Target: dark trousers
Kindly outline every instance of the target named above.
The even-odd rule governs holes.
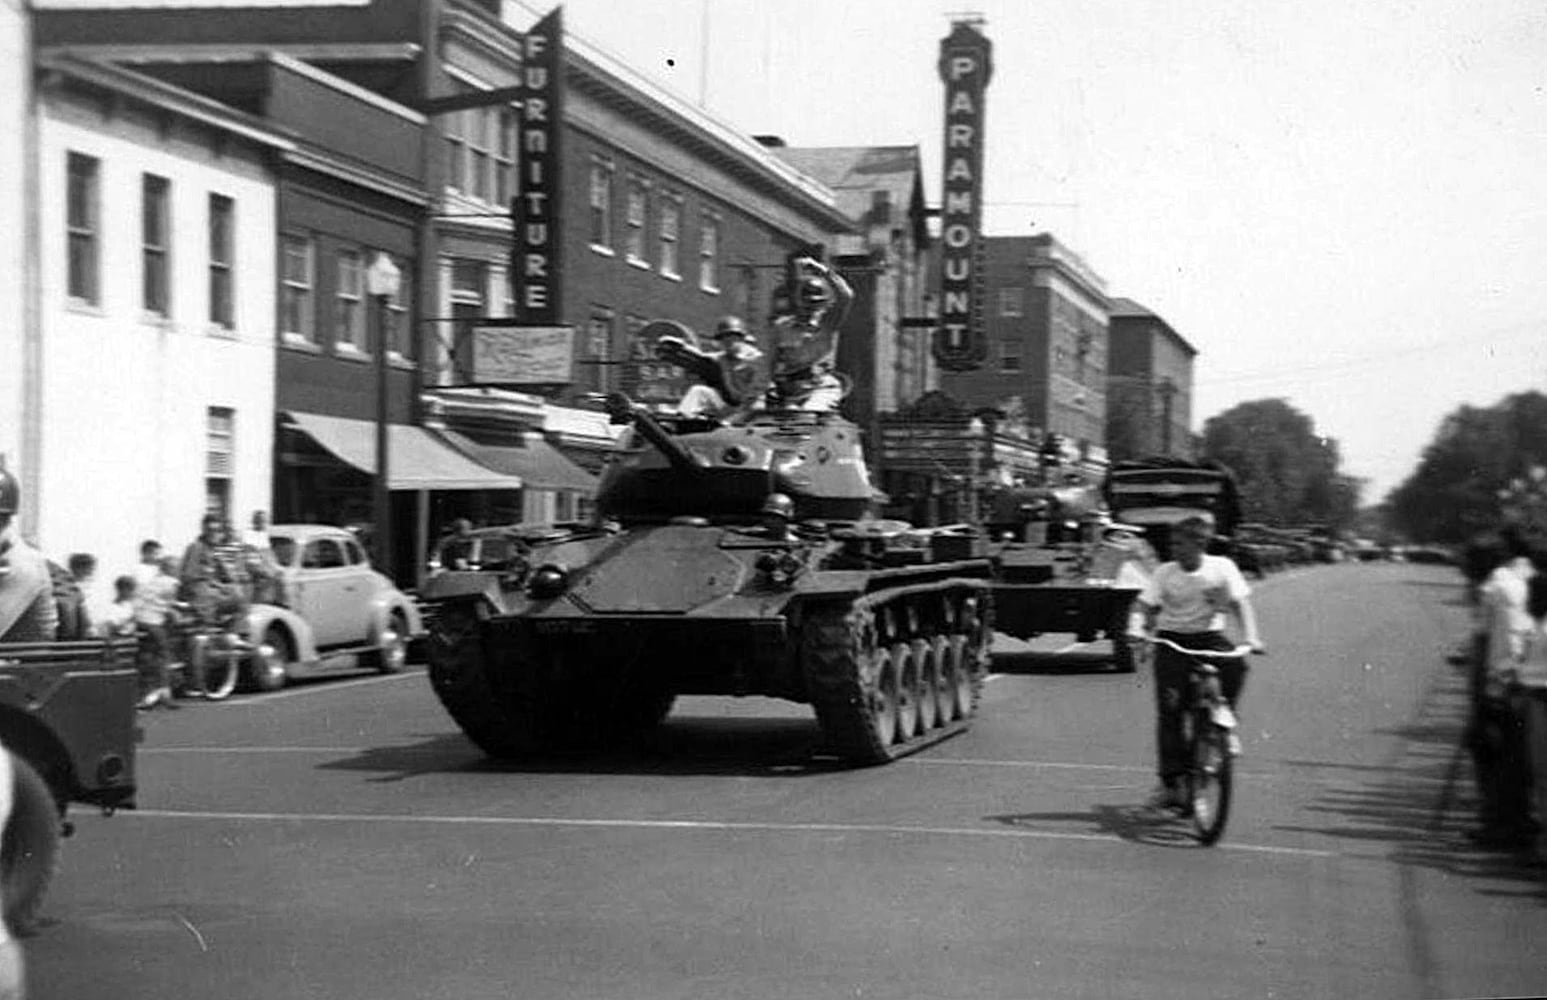
[[[168,670],[169,664],[169,638],[165,625],[150,625],[141,623],[138,628],[137,668],[141,697],[169,686]]]
[[[1157,716],[1158,769],[1161,780],[1169,786],[1174,785],[1187,769],[1186,744],[1184,726],[1191,672],[1192,659],[1163,645],[1157,645],[1154,664]],[[1244,658],[1211,661],[1218,669],[1222,694],[1234,710],[1244,687],[1247,665]],[[1161,631],[1158,635],[1186,648],[1229,651],[1235,647],[1221,632],[1180,633]]]
[[[1485,635],[1474,640],[1471,685],[1471,712],[1465,735],[1466,743],[1472,759],[1479,801],[1478,821],[1485,828],[1513,831],[1525,830],[1530,824],[1532,779],[1525,717],[1520,700],[1489,694],[1486,689],[1488,645]]]

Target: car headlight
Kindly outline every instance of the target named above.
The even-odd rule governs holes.
[[[552,563],[539,566],[527,580],[527,592],[531,597],[539,599],[550,599],[561,595],[568,588],[569,578],[567,569]]]

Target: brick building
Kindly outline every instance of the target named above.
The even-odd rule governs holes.
[[[1112,461],[1155,455],[1189,458],[1193,457],[1192,413],[1194,364],[1198,351],[1165,320],[1137,302],[1121,297],[1110,300],[1107,412],[1108,447]]]
[[[1078,256],[1047,233],[1025,237],[990,237],[985,240],[984,320],[990,351],[986,364],[976,371],[942,373],[941,389],[970,410],[984,408],[1020,414],[1031,434],[1059,434],[1069,445],[1069,459],[1098,469],[1106,464],[1106,379],[1108,359],[1108,299],[1104,281]]]

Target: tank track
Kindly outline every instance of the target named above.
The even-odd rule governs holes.
[[[987,668],[992,631],[991,586],[986,580],[960,579],[895,588],[866,595],[854,601],[819,604],[805,616],[801,630],[801,651],[807,690],[825,737],[825,751],[856,764],[883,764],[965,731],[977,709]]]

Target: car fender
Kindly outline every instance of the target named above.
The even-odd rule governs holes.
[[[400,613],[407,625],[409,637],[421,636],[425,631],[421,614],[416,604],[400,591],[393,588],[378,592],[371,599],[371,621],[372,635],[379,635],[385,628],[393,613]]]
[[[247,615],[248,637],[255,640],[266,632],[271,625],[278,624],[289,632],[294,642],[295,660],[304,663],[314,662],[319,657],[312,629],[304,619],[290,609],[268,604],[253,604]]]

